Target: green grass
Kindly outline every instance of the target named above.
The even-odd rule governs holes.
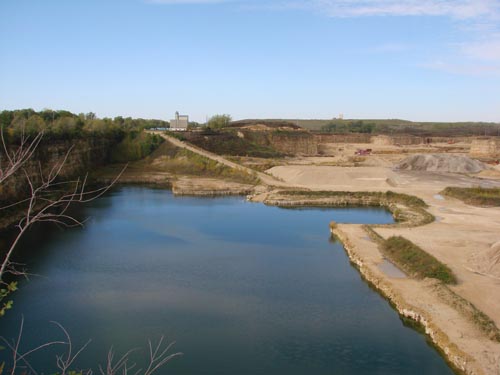
[[[457,280],[450,268],[412,242],[401,236],[393,236],[383,242],[381,249],[383,253],[404,270],[418,278],[432,278],[437,279],[446,284],[456,284]]]
[[[468,204],[477,206],[490,207],[500,207],[500,188],[483,188],[479,187],[467,188],[452,187],[448,187],[440,193],[441,194],[459,199]]]

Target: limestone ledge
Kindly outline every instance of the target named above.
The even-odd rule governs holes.
[[[210,178],[204,178],[185,177],[176,179],[172,183],[172,191],[175,196],[200,196],[204,197],[227,196],[245,196],[253,192],[255,186],[220,179]]]
[[[472,357],[458,348],[449,338],[432,320],[431,316],[426,312],[410,304],[396,291],[391,287],[390,283],[378,276],[362,258],[358,253],[355,247],[344,232],[339,227],[331,228],[331,232],[342,242],[351,262],[356,265],[362,276],[372,285],[386,298],[390,301],[399,314],[420,324],[424,329],[427,336],[432,340],[433,344],[443,352],[448,361],[465,374],[472,375],[484,375],[483,371]]]
[[[412,227],[427,224],[434,221],[434,217],[423,209],[419,209],[400,204],[395,203],[387,199],[382,199],[372,196],[368,193],[362,197],[353,197],[348,195],[342,196],[319,198],[310,198],[298,196],[285,196],[275,195],[271,193],[263,200],[266,205],[285,207],[327,206],[332,207],[351,207],[355,206],[378,207],[385,207],[390,211],[396,221],[396,224],[389,224],[384,226]]]

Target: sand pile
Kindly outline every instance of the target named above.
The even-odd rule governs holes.
[[[429,171],[433,172],[454,173],[478,173],[488,168],[486,165],[478,161],[465,156],[441,154],[418,154],[406,158],[396,165],[395,169],[404,170]]]
[[[499,241],[492,245],[490,249],[483,253],[474,255],[470,260],[471,262],[472,269],[476,271],[493,277],[500,278],[500,241]]]

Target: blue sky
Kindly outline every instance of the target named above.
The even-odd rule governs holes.
[[[80,1],[58,0],[0,0],[0,109],[33,108],[67,109],[74,112],[95,112],[100,116],[127,116],[170,119],[176,110],[190,115],[193,120],[204,121],[205,117],[217,113],[229,113],[235,118],[332,118],[342,113],[348,118],[400,118],[424,121],[500,121],[500,0],[291,0],[90,0]]]

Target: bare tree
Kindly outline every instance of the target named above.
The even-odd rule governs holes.
[[[60,174],[73,148],[72,146],[60,161],[55,163],[46,173],[40,162],[38,175],[36,181],[25,167],[26,162],[31,159],[42,138],[43,134],[39,134],[31,141],[23,137],[20,146],[10,153],[2,133],[1,138],[6,160],[5,166],[0,166],[0,184],[18,171],[23,173],[29,188],[29,197],[0,208],[0,210],[16,206],[22,206],[24,214],[17,224],[18,233],[3,258],[0,265],[0,283],[3,283],[6,274],[21,274],[25,272],[17,270],[11,259],[14,250],[29,227],[38,222],[52,222],[66,227],[77,226],[82,226],[83,222],[68,213],[69,207],[75,203],[86,203],[98,198],[107,192],[118,180],[126,167],[120,172],[110,184],[97,189],[87,189],[87,176],[68,181],[59,181]]]
[[[39,133],[31,140],[22,133],[19,146],[11,150],[7,146],[4,136],[3,127],[0,131],[0,135],[4,157],[4,162],[0,157],[0,184],[6,180],[9,177],[15,173],[32,157],[40,142],[43,136],[43,132]]]
[[[0,285],[6,287],[0,290],[0,302],[11,292],[16,290],[16,282],[8,283],[4,282],[6,274],[22,275],[26,272],[17,269],[18,265],[10,260],[21,238],[33,224],[41,222],[50,222],[67,227],[84,225],[82,221],[68,213],[70,206],[75,203],[86,203],[98,198],[107,192],[119,179],[126,167],[106,186],[96,189],[87,189],[87,176],[68,181],[60,181],[61,172],[73,148],[69,149],[59,162],[52,165],[48,170],[39,163],[36,178],[26,169],[26,162],[33,161],[33,157],[44,133],[39,133],[31,140],[23,134],[19,145],[9,149],[5,140],[2,129],[0,129],[0,137],[2,146],[3,160],[0,153],[0,186],[10,177],[17,173],[23,173],[29,188],[29,193],[28,197],[4,207],[0,207],[0,210],[16,206],[20,207],[23,215],[16,225],[18,232],[3,258],[0,265]],[[11,353],[11,363],[8,372],[4,367],[6,363],[0,363],[0,374],[6,373],[13,375],[17,373],[37,375],[37,371],[29,362],[29,355],[51,346],[61,345],[67,349],[61,354],[55,357],[55,364],[61,375],[68,375],[75,372],[71,368],[77,358],[90,344],[90,340],[75,352],[70,335],[62,325],[56,322],[52,322],[60,328],[66,339],[62,341],[50,341],[25,351],[20,350],[24,325],[24,321],[22,317],[18,337],[13,341],[0,337]],[[136,369],[137,365],[130,360],[130,355],[138,349],[130,350],[116,360],[114,350],[110,349],[105,367],[99,366],[99,372],[103,375],[151,375],[175,357],[182,355],[182,353],[169,354],[174,342],[164,346],[163,335],[155,346],[149,340],[149,359],[146,369]],[[11,306],[12,302],[8,301],[0,309],[0,316]],[[94,371],[90,369],[77,372],[82,375],[92,375]]]

